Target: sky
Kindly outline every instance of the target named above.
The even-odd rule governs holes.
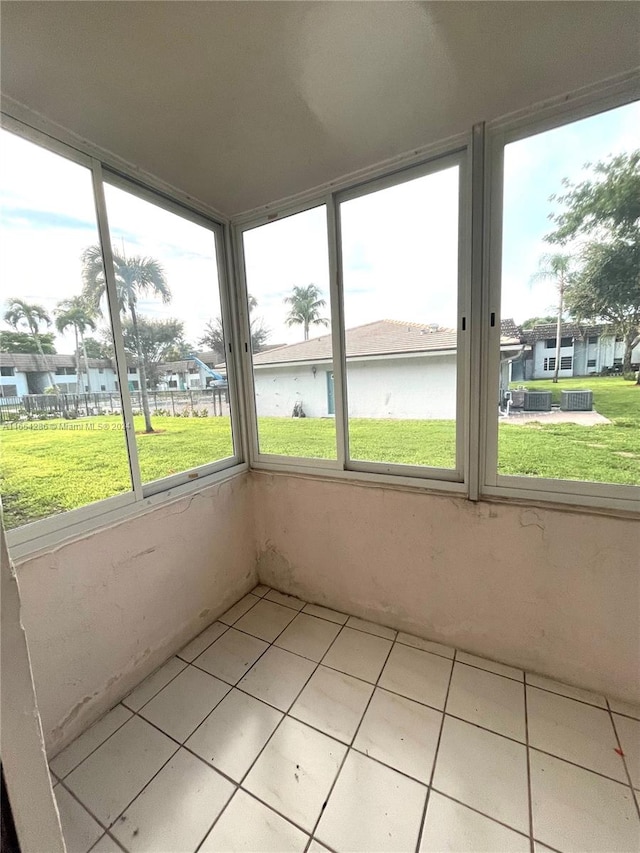
[[[341,204],[346,328],[384,318],[456,327],[457,267],[458,168],[450,168]],[[0,274],[2,303],[14,296],[41,304],[52,314],[58,301],[81,292],[81,253],[98,239],[89,170],[4,131],[0,131]],[[543,241],[551,226],[548,216],[557,209],[548,197],[559,190],[562,177],[576,181],[585,176],[584,163],[640,147],[640,104],[636,103],[508,145],[505,154],[502,315],[519,321],[554,312],[554,290],[552,282],[530,283],[543,254],[554,249]],[[105,186],[112,243],[116,252],[154,257],[163,264],[173,299],[167,306],[151,299],[140,300],[140,313],[157,318],[176,317],[184,322],[187,339],[194,344],[202,334],[205,323],[221,313],[213,232],[115,187]],[[259,301],[253,315],[261,318],[270,332],[269,343],[291,343],[303,339],[302,327],[287,327],[284,299],[294,286],[317,285],[329,302],[326,212],[322,206],[248,231],[244,236],[248,290]],[[57,340],[57,352],[73,352],[73,337],[69,333]],[[327,333],[323,327],[314,328],[311,335]]]

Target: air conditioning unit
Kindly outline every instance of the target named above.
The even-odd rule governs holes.
[[[525,390],[521,389],[511,390],[511,407],[520,409],[524,408]]]
[[[524,411],[551,411],[552,394],[550,391],[524,391]]]
[[[592,411],[593,407],[593,392],[590,390],[575,390],[569,391],[563,390],[561,393],[561,409],[564,411]]]

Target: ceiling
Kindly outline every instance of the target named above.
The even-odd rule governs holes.
[[[30,108],[231,216],[469,129],[473,124],[632,69],[640,63],[640,4],[629,2],[277,2],[18,2],[2,2],[2,91]]]

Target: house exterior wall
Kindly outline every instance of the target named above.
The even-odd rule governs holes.
[[[347,360],[347,385],[350,416],[356,418],[440,419],[454,419],[456,414],[456,355],[451,354],[396,358]],[[326,417],[329,413],[329,401],[327,373],[331,371],[331,363],[319,363],[291,366],[257,367],[254,372],[255,391],[258,416],[275,416],[290,417],[296,402],[301,402],[307,417]],[[316,369],[315,377],[312,370],[313,365]]]
[[[588,336],[582,339],[575,337],[571,347],[561,347],[561,356],[572,356],[572,365],[570,369],[562,369],[558,372],[560,377],[583,376],[599,373],[605,368],[611,368],[617,364],[621,364],[624,357],[625,345],[623,341],[616,341],[614,335],[599,335],[596,343],[590,343]],[[527,360],[526,379],[537,379],[552,378],[554,370],[544,370],[544,358],[555,358],[555,348],[546,349],[545,340],[538,340],[533,345],[533,358]],[[632,363],[640,363],[640,344],[632,350]]]
[[[0,376],[0,384],[3,389],[3,395],[9,396],[5,389],[9,386],[15,386],[17,396],[22,396],[29,393],[27,378],[26,373],[16,371],[13,376]]]
[[[307,417],[329,417],[327,385],[327,372],[332,372],[332,364],[328,362],[316,362],[315,364],[307,363],[291,366],[256,368],[254,372],[255,396],[258,417],[274,416],[279,417],[291,417],[295,403],[300,402]],[[315,376],[311,368],[316,367]]]

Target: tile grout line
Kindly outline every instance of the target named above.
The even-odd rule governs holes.
[[[450,794],[431,785],[430,790],[449,800],[489,820],[493,823],[497,824],[526,839],[529,840],[529,834],[526,832],[502,821],[483,811],[462,801]]]
[[[532,796],[531,771],[529,734],[528,711],[527,682],[527,675],[525,671],[523,674],[523,690],[524,706],[526,753],[527,789],[528,808],[530,853],[535,853],[533,826],[533,813]]]
[[[627,762],[620,738],[618,734],[613,713],[610,706],[608,698],[606,699],[607,705],[618,748],[620,751],[627,778],[638,816],[640,819],[640,799],[634,788]]]
[[[363,722],[390,656],[397,641],[397,632],[396,638],[392,641],[374,684],[373,689],[351,739],[347,747],[337,772],[325,798],[319,814],[315,822],[308,842],[305,848],[305,853],[307,853],[309,847],[316,834],[319,824],[348,757],[353,748],[353,746]],[[322,658],[328,654],[329,648]],[[345,622],[343,629],[347,626]]]
[[[194,853],[198,851],[207,838],[213,830],[216,824],[220,820],[231,800],[240,789],[260,802],[267,808],[269,808],[300,830],[307,836],[309,832],[301,827],[289,818],[279,812],[271,806],[264,802],[258,797],[250,791],[242,787],[243,784],[264,751],[273,738],[285,719],[289,716],[289,711],[284,712],[280,709],[275,709],[283,715],[271,734],[257,754],[238,783],[234,781],[235,789],[231,797],[212,823],[201,841],[197,846]],[[250,672],[260,659],[269,649],[273,647],[277,639],[286,631],[290,624],[294,621],[295,616],[279,633],[247,671],[238,681],[234,687],[246,695],[250,695],[236,685]],[[291,709],[310,680],[320,666],[320,662],[313,662],[316,664],[313,669],[305,680],[289,707]],[[325,652],[325,656],[333,644],[341,634],[343,626],[340,629]],[[264,701],[255,697],[251,697],[259,701]],[[268,703],[264,702],[264,704],[274,708]],[[205,722],[203,720],[197,728]],[[205,719],[208,719],[209,713]],[[270,602],[276,604],[278,602]],[[306,658],[304,660],[310,660]],[[291,719],[296,719],[292,717]]]
[[[439,750],[446,717],[446,708],[448,701],[451,684],[456,663],[457,650],[454,650],[454,657],[451,663],[451,668],[442,710],[442,717],[440,723],[440,727],[436,744],[431,771],[427,785],[427,789],[425,801],[418,829],[418,834],[415,847],[415,853],[419,853],[426,820],[427,811],[434,778],[438,755]]]
[[[341,773],[345,762],[350,752],[352,751],[364,756],[364,754],[353,746],[358,733],[361,727],[368,709],[376,690],[385,688],[380,688],[379,683],[381,677],[393,649],[396,644],[403,647],[414,648],[420,651],[451,661],[451,669],[444,708],[446,709],[450,687],[454,669],[456,663],[462,663],[466,666],[473,667],[481,671],[496,675],[512,680],[520,681],[509,676],[494,672],[464,661],[457,660],[457,654],[458,650],[454,649],[454,657],[450,658],[437,652],[419,648],[403,642],[398,639],[398,632],[396,632],[382,667],[374,684],[372,692],[366,705],[354,734],[348,745],[333,736],[301,720],[299,720],[290,713],[292,709],[311,679],[316,673],[320,666],[324,666],[328,669],[348,675],[365,684],[370,685],[372,683],[358,677],[326,665],[322,662],[329,652],[331,648],[346,627],[369,636],[372,636],[389,641],[389,637],[383,637],[379,634],[364,630],[356,626],[347,624],[349,617],[347,614],[345,623],[339,623],[321,616],[311,613],[306,612],[304,609],[307,603],[303,603],[302,608],[298,609],[267,598],[269,590],[261,596],[257,596],[250,591],[246,595],[253,594],[256,599],[255,603],[247,610],[236,619],[234,623],[228,624],[218,619],[214,620],[186,645],[196,640],[198,636],[208,629],[217,622],[225,626],[223,632],[204,649],[191,662],[179,657],[179,651],[170,657],[175,657],[186,665],[183,668],[155,693],[136,712],[124,704],[124,700],[120,700],[114,707],[121,703],[132,715],[116,729],[103,741],[77,764],[62,777],[58,777],[61,785],[104,830],[103,835],[94,843],[97,844],[105,835],[113,839],[116,844],[121,845],[119,841],[112,836],[110,829],[124,813],[144,791],[148,786],[175,756],[180,749],[182,748],[218,774],[234,786],[234,790],[211,826],[196,849],[199,849],[206,839],[217,822],[220,818],[239,789],[242,790],[269,809],[280,816],[290,824],[297,827],[300,831],[309,837],[305,850],[311,844],[325,808]],[[270,643],[248,669],[235,684],[230,684],[224,680],[200,668],[195,662],[198,658],[214,644],[245,615],[251,611],[261,600],[266,600],[281,607],[285,607],[299,615],[302,614],[316,618],[340,627],[338,632],[325,651],[319,661],[315,661],[288,649],[282,649],[282,650],[315,664],[315,665],[286,712],[283,712],[280,708],[276,708],[264,700],[250,694],[238,687],[239,683],[271,647],[281,649],[281,647],[275,645],[280,636],[288,629],[295,619],[295,615]],[[264,802],[255,794],[242,787],[242,785],[280,726],[284,722],[285,716],[333,740],[338,744],[346,748],[345,754],[326,798],[319,816],[310,835],[308,830],[305,829],[297,824],[287,816],[279,812],[269,804]],[[104,825],[67,786],[64,782],[66,778],[125,725],[135,715],[177,744],[177,748],[160,768],[120,813],[110,825],[110,827],[105,827]],[[268,707],[273,708],[283,715],[280,721],[256,756],[246,772],[240,782],[236,782],[198,755],[185,745],[186,742],[209,717],[218,706],[234,688],[245,695],[251,696],[253,699],[260,702]],[[166,687],[185,670],[189,665],[211,677],[215,677],[229,688],[223,697],[187,737],[182,743],[179,742],[143,716],[139,713]],[[606,703],[606,708],[586,701],[535,685],[528,685],[526,679],[526,671],[523,671],[523,686],[525,697],[525,722],[527,762],[528,787],[529,807],[529,832],[531,845],[533,845],[533,817],[531,799],[530,758],[529,753],[532,748],[539,752],[550,755],[555,758],[595,774],[611,781],[618,782],[618,784],[625,784],[604,774],[554,755],[543,750],[534,748],[529,745],[527,706],[527,687],[531,686],[548,693],[585,704],[589,706],[608,711],[614,730],[617,741],[621,748],[615,725],[613,718],[613,714],[607,697],[603,697]],[[424,827],[428,803],[436,766],[437,756],[445,720],[447,715],[459,719],[466,723],[521,744],[522,742],[508,736],[463,719],[454,716],[456,715],[448,714],[443,708],[439,735],[429,784],[427,788],[426,800],[418,837],[418,846],[420,843],[421,837]],[[398,773],[406,778],[419,784],[426,784],[411,776],[371,756],[365,756],[370,758],[377,763]],[[631,780],[626,761],[623,757],[623,762],[627,779],[632,792],[636,806],[640,815],[640,809],[638,803],[638,799]],[[465,807],[477,812],[482,815],[495,822],[503,825],[514,831],[519,832],[499,821],[489,815],[485,815],[467,804],[460,803]],[[437,711],[442,709],[435,709],[431,706],[417,700],[410,699],[410,701],[415,701],[419,704]],[[255,639],[255,635],[241,629],[237,628],[235,629],[240,632]],[[146,678],[150,678],[168,662],[172,658],[168,658],[161,666]],[[404,697],[404,695],[388,689],[388,693],[409,699],[411,697]],[[457,802],[455,798],[446,794],[442,794],[446,797]],[[622,716],[635,719],[632,715],[622,714]],[[134,692],[141,685],[137,685],[128,695]],[[524,835],[520,830],[519,834]]]

